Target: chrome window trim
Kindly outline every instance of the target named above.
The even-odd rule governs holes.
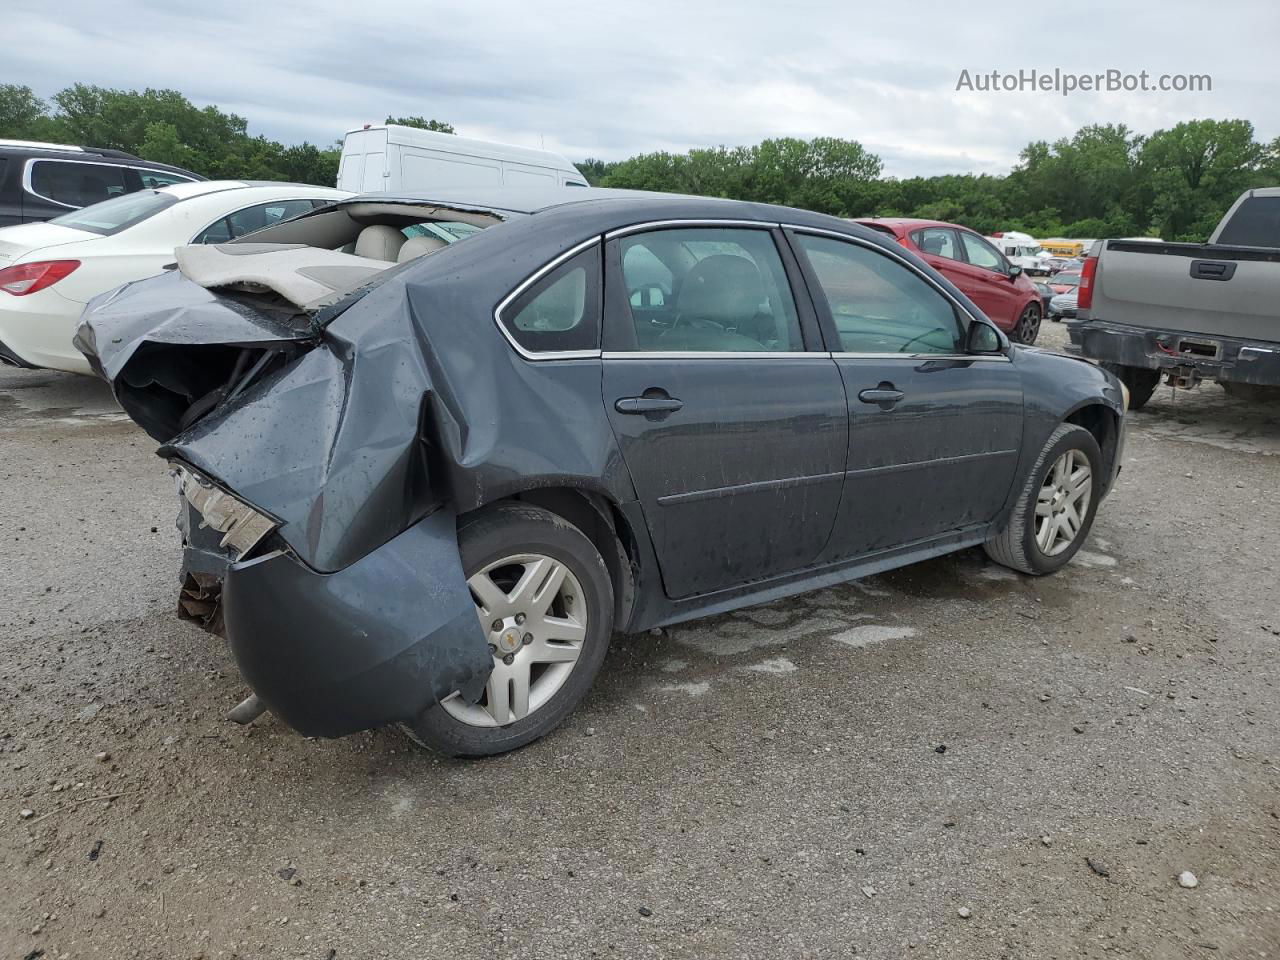
[[[934,360],[943,361],[1002,362],[1011,362],[1010,358],[1002,354],[937,354],[919,353],[913,354],[891,353],[865,353],[841,351],[836,351],[829,354],[836,359],[907,360],[915,363],[926,362]]]
[[[160,171],[125,163],[105,163],[101,160],[85,159],[74,159],[58,157],[30,157],[24,163],[22,186],[24,192],[47,202],[73,210],[83,209],[83,206],[70,205],[39,193],[33,189],[31,180],[33,164],[41,162],[65,163],[134,170],[138,171],[171,174],[180,178],[181,182],[198,182],[192,178],[166,171]],[[128,193],[115,195],[124,197]]]
[[[725,359],[793,359],[806,358],[829,359],[832,354],[823,351],[691,351],[605,351],[601,355],[604,360],[658,360]]]
[[[503,323],[502,314],[507,307],[535,283],[567,261],[590,248],[601,244],[601,238],[596,235],[562,253],[530,275],[501,300],[493,310],[493,319],[499,331],[521,358],[532,361],[584,359],[600,359],[601,353],[600,349],[563,351],[530,351],[520,345]],[[602,336],[603,315],[599,332]],[[599,281],[603,285],[603,276]]]
[[[756,220],[704,218],[676,218],[635,224],[605,232],[604,237],[608,240],[638,232],[643,232],[652,230],[685,228],[692,229],[703,227],[743,227],[769,230],[783,225],[777,222]]]

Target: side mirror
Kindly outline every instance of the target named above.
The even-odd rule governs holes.
[[[1010,264],[1008,270],[1008,276],[1012,279],[1022,274],[1023,270],[1021,266],[1014,264]]]
[[[987,323],[975,320],[971,322],[966,332],[965,341],[965,352],[969,354],[993,354],[1003,352],[1006,343],[1005,339],[997,329]]]

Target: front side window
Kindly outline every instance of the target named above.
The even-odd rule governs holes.
[[[507,333],[525,352],[532,354],[597,350],[599,345],[600,290],[599,275],[599,247],[593,246],[568,260],[541,278],[500,311],[499,319]]]
[[[996,249],[976,235],[961,231],[960,234],[968,260],[972,265],[998,272],[1005,272],[1005,263],[1003,258]]]
[[[778,251],[770,231],[739,228],[684,228],[651,231],[622,238],[619,242],[619,256],[629,315],[622,321],[628,328],[620,331],[618,349],[672,352],[786,352],[803,350],[796,308]]]
[[[916,231],[913,235],[913,239],[917,246],[923,253],[942,257],[953,260],[962,260],[963,258],[958,249],[954,231],[948,228],[939,228],[933,227]]]
[[[143,221],[178,202],[177,198],[168,194],[145,190],[121,196],[74,211],[52,219],[52,223],[103,235],[112,235]]]
[[[797,233],[796,241],[807,257],[829,309],[840,343],[841,352],[876,354],[953,354],[961,352],[962,331],[952,304],[915,272],[888,256],[856,243],[818,236]]]
[[[126,168],[122,166],[54,160],[33,160],[29,168],[30,191],[41,198],[72,207],[84,207],[124,194],[129,191],[125,178]]]
[[[313,210],[311,200],[284,200],[251,206],[230,214],[211,225],[195,238],[194,243],[223,243]]]

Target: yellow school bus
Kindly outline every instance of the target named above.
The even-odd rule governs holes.
[[[1056,238],[1038,241],[1042,248],[1054,256],[1073,257],[1080,257],[1085,253],[1084,243],[1077,241]]]

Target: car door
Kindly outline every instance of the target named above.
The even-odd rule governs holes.
[[[788,233],[801,263],[845,386],[850,424],[845,485],[835,529],[822,559],[833,561],[929,541],[950,533],[978,527],[996,518],[1006,501],[1013,479],[1022,429],[1022,390],[1017,368],[1004,355],[968,356],[962,352],[967,317],[937,283],[904,259],[872,243],[824,233],[795,230]]]
[[[810,303],[793,295],[791,279],[799,275],[779,232],[765,227],[705,225],[643,229],[610,239],[606,249],[606,294],[603,389],[608,416],[638,495],[669,598],[683,598],[799,570],[815,561],[831,533],[840,499],[847,442],[847,406],[839,370],[821,345]]]
[[[968,283],[956,285],[1001,329],[1008,330],[1015,325],[1026,295],[1019,289],[1009,271],[1009,263],[995,248],[976,234],[958,230],[966,263],[958,265],[968,276]]]

